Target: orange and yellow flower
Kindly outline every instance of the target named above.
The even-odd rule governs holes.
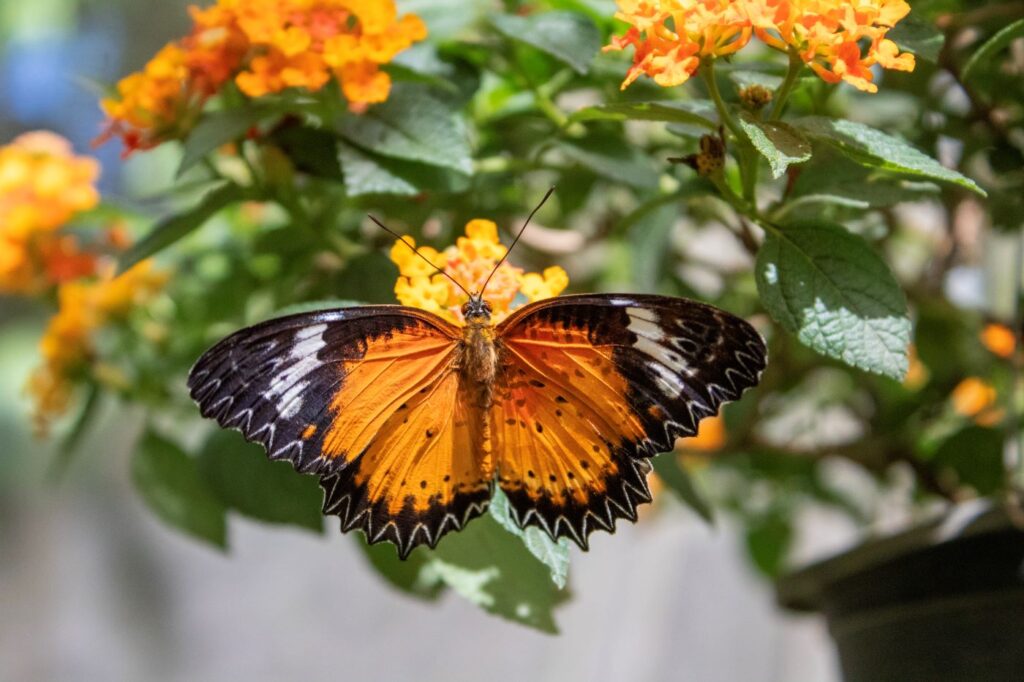
[[[95,186],[100,171],[98,163],[92,158],[75,155],[69,142],[56,134],[40,131],[21,135],[8,145],[0,148],[0,293],[37,293],[49,285],[92,272],[95,264],[90,255],[81,253],[74,238],[57,233],[75,214],[95,207],[100,199]]]
[[[964,379],[955,387],[950,396],[950,400],[954,411],[961,416],[972,419],[975,423],[985,426],[991,426],[1001,421],[1004,416],[1004,411],[997,406],[997,391],[990,383],[981,378],[972,376]]]
[[[619,10],[614,17],[632,25],[625,35],[613,37],[612,42],[605,50],[623,50],[630,45],[634,47],[634,62],[622,84],[623,90],[641,75],[646,74],[659,85],[669,87],[683,84],[697,70],[702,58],[722,56],[734,53],[746,45],[752,34],[752,27],[741,2],[731,2],[727,0],[617,0]]]
[[[109,121],[105,137],[120,135],[128,151],[150,148],[165,141],[182,137],[191,128],[205,102],[231,80],[248,97],[258,98],[290,88],[319,91],[334,77],[353,111],[387,99],[391,84],[389,75],[379,69],[400,52],[426,36],[426,25],[413,13],[399,17],[393,0],[221,0],[207,9],[190,8],[194,28],[188,36],[163,48],[142,70],[119,81],[116,96],[101,102]]]
[[[112,268],[96,280],[79,280],[66,283],[58,289],[58,311],[50,321],[39,343],[42,362],[29,376],[25,389],[34,401],[33,415],[37,433],[44,435],[54,419],[64,413],[69,407],[76,383],[87,376],[95,359],[94,336],[102,326],[123,318],[162,289],[167,279],[167,273],[154,268],[152,261],[144,261],[119,276],[114,276]]]
[[[1016,348],[1016,337],[1012,329],[1004,325],[996,323],[989,323],[982,331],[980,335],[981,342],[989,351],[998,356],[1007,359],[1013,356]]]
[[[489,220],[475,219],[465,225],[465,237],[458,237],[456,244],[440,252],[429,247],[421,247],[417,249],[434,267],[417,256],[410,247],[415,242],[410,238],[395,241],[390,253],[391,260],[399,267],[400,275],[396,282],[395,293],[400,303],[432,312],[450,321],[459,323],[463,321],[461,306],[468,301],[467,294],[439,271],[445,273],[470,291],[479,291],[499,260],[506,254],[506,248],[499,242],[496,224]],[[483,296],[492,305],[492,321],[498,323],[519,305],[559,295],[568,286],[568,276],[560,266],[547,267],[542,273],[529,273],[504,261],[496,270]]]
[[[630,45],[634,47],[634,62],[623,83],[623,89],[644,73],[658,84],[666,87],[682,84],[694,73],[703,59],[725,56],[743,48],[753,34],[773,48],[797,54],[818,76],[830,83],[844,81],[863,91],[876,92],[871,66],[878,65],[887,69],[912,71],[916,63],[912,54],[900,53],[898,46],[886,37],[888,31],[909,13],[910,7],[904,0],[859,0],[853,3],[832,0],[617,0],[619,10],[615,17],[632,25],[624,36],[614,38],[606,50],[621,50]]]

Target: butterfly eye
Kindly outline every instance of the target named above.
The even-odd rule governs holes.
[[[484,300],[483,302],[482,300],[482,306],[484,310],[488,313],[492,313],[492,307],[490,303]]]
[[[461,311],[464,316],[468,314],[470,306],[470,302],[466,302],[468,303],[463,304],[461,308]]]

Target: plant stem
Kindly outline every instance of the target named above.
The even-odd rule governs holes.
[[[702,62],[700,71],[709,93],[714,103],[722,121],[731,132],[736,136],[738,140],[744,140],[745,136],[741,128],[731,114],[719,91],[714,73],[714,60],[710,59]]]
[[[750,143],[745,133],[731,113],[718,88],[714,72],[714,60],[708,60],[702,63],[701,72],[710,96],[715,104],[721,120],[735,137],[737,148],[737,160],[739,165],[743,198],[742,202],[749,205],[756,215],[757,154]],[[725,182],[716,183],[720,190],[727,186]],[[751,209],[746,209],[743,213],[748,213]],[[729,194],[735,195],[730,189]],[[731,204],[734,200],[729,198]]]
[[[776,120],[781,116],[784,106],[796,84],[800,73],[803,68],[803,62],[795,51],[791,49],[789,52],[789,67],[786,76],[775,97],[772,109],[769,116],[769,120]]]

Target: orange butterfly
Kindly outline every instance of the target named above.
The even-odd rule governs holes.
[[[483,293],[474,293],[463,307],[465,325],[457,326],[429,312],[396,305],[365,306],[292,315],[246,328],[222,340],[200,358],[189,376],[189,387],[203,414],[263,445],[271,459],[288,459],[299,471],[318,474],[325,492],[324,513],[339,515],[343,531],[361,528],[371,543],[390,539],[403,557],[421,543],[434,547],[441,537],[485,512],[496,484],[507,494],[515,523],[541,527],[553,539],[569,537],[586,550],[589,533],[598,528],[613,532],[617,518],[636,519],[636,505],[652,499],[646,481],[650,456],[672,449],[676,437],[695,435],[699,421],[758,382],[766,361],[765,343],[749,323],[714,307],[682,298],[622,294],[561,296],[525,305],[495,326]]]

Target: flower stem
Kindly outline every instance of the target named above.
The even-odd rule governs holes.
[[[770,111],[769,120],[776,120],[781,116],[784,106],[796,84],[804,65],[798,54],[793,50],[789,50],[789,67],[785,79],[776,94],[771,112]]]
[[[704,80],[710,96],[714,103],[722,121],[737,138],[739,140],[745,139],[745,135],[731,114],[719,91],[714,73],[714,59],[709,59],[701,63],[701,74]]]
[[[735,136],[738,149],[737,159],[739,164],[743,197],[743,202],[753,207],[755,214],[756,212],[757,156],[745,133],[732,115],[718,88],[714,72],[714,60],[710,59],[702,63],[701,73],[709,93],[715,105],[721,120]],[[727,185],[723,181],[719,189]]]

